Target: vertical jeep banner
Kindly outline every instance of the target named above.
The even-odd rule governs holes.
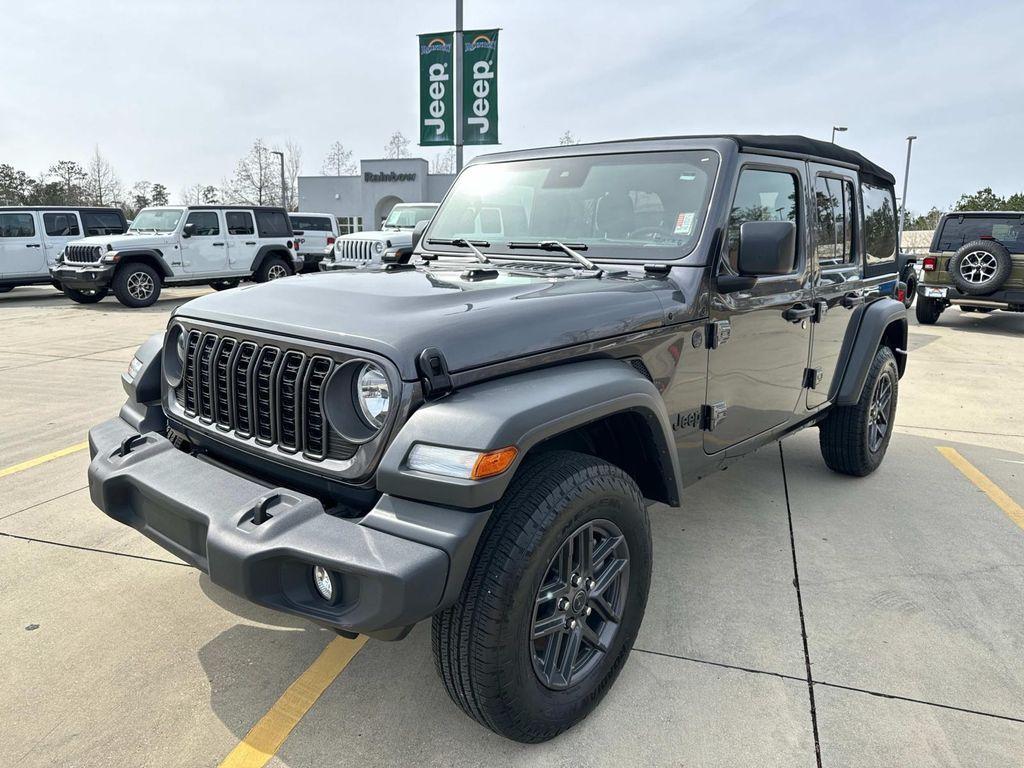
[[[455,131],[454,97],[453,32],[419,35],[420,85],[420,145],[433,146],[453,144]]]
[[[462,142],[467,145],[485,145],[498,143],[498,110],[497,69],[498,29],[469,31],[463,32],[463,56],[461,78],[462,96]]]

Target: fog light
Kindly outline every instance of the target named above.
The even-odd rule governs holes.
[[[322,566],[317,565],[313,567],[312,572],[313,580],[315,588],[322,598],[329,602],[333,602],[335,589],[334,582],[330,572]]]

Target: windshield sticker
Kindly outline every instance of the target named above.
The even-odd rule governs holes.
[[[679,234],[687,236],[692,234],[695,217],[695,212],[685,212],[679,214],[674,230],[674,234]]]

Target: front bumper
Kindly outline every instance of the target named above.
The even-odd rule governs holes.
[[[258,604],[300,616],[332,628],[387,638],[401,636],[406,628],[454,602],[489,513],[453,510],[382,495],[375,508],[357,521],[328,515],[319,499],[288,489],[263,485],[213,463],[178,450],[163,436],[154,432],[141,434],[119,417],[94,427],[88,435],[92,459],[88,473],[91,499],[107,516],[133,527],[170,552],[208,574],[211,581]],[[310,573],[315,564],[333,572],[336,598],[330,604],[316,593]]]
[[[973,295],[960,293],[955,286],[919,283],[916,294],[920,297],[935,298],[953,303],[961,303],[969,305],[980,306],[1024,308],[1024,288],[1013,288],[995,291],[991,293],[982,295]],[[938,296],[928,294],[938,291],[944,291],[944,295]]]
[[[60,265],[49,268],[51,278],[62,285],[77,290],[92,290],[105,287],[110,284],[114,270],[114,265],[94,265],[78,266]]]

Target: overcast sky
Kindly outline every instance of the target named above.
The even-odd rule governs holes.
[[[553,145],[567,128],[585,141],[653,135],[720,132],[797,133],[828,139],[832,124],[850,127],[840,140],[902,177],[906,135],[916,133],[909,200],[912,211],[951,204],[963,192],[990,185],[1001,195],[1023,190],[1024,72],[1020,47],[1024,25],[1024,3],[974,1],[797,2],[562,0],[465,0],[467,28],[501,27],[499,62],[502,148]],[[297,142],[303,149],[303,173],[317,174],[329,143],[341,139],[359,158],[378,157],[394,129],[417,141],[417,34],[452,28],[454,1],[179,0],[116,2],[105,0],[4,0],[0,13],[2,96],[0,111],[0,160],[35,175],[60,158],[84,161],[97,144],[127,186],[140,179],[164,183],[176,199],[185,185],[220,183],[254,139]],[[414,146],[412,154],[432,158],[437,150]]]

